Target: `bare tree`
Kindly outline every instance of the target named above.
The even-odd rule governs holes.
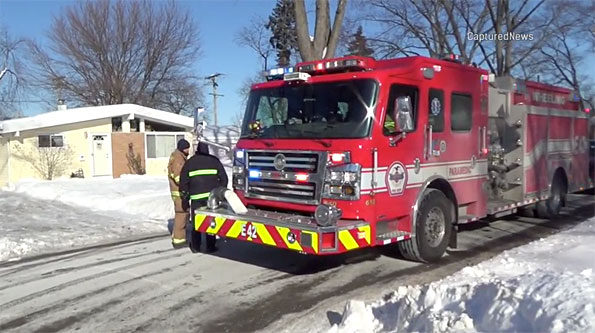
[[[49,31],[49,45],[47,49],[37,44],[31,43],[31,50],[36,59],[38,76],[43,80],[45,88],[51,91],[61,91],[65,99],[86,105],[101,105],[125,103],[134,103],[166,110],[177,113],[190,112],[198,103],[200,96],[197,79],[189,69],[194,67],[200,52],[197,28],[192,18],[174,2],[157,3],[148,1],[100,0],[96,1],[82,1],[65,9],[61,15],[55,18]]]
[[[270,42],[271,35],[270,31],[266,28],[266,22],[264,18],[256,16],[252,18],[249,25],[242,28],[235,36],[235,40],[238,45],[252,49],[259,58],[262,69],[266,71],[269,65],[269,58],[274,53],[274,49]]]
[[[20,115],[18,108],[25,89],[25,67],[23,61],[22,49],[24,45],[24,40],[11,37],[6,29],[0,28],[0,120]]]
[[[487,66],[493,72],[499,75],[508,75],[535,52],[541,48],[552,31],[551,23],[555,20],[555,14],[547,10],[544,4],[546,0],[457,0],[371,0],[362,19],[375,24],[382,28],[380,33],[369,39],[374,42],[379,54],[386,56],[427,54],[432,57],[438,57],[450,53],[459,54],[464,62]]]
[[[304,0],[295,0],[296,29],[298,45],[301,57],[305,61],[310,61],[318,59],[329,58],[334,57],[338,43],[346,7],[347,0],[340,0],[338,1],[333,23],[331,28],[330,6],[328,0],[316,0],[316,19],[313,39],[310,36],[305,5]]]
[[[68,147],[39,147],[28,149],[21,145],[15,145],[15,157],[28,163],[33,167],[44,180],[51,180],[61,176],[65,175],[71,164],[74,152]]]
[[[135,152],[133,143],[129,143],[128,146],[128,151],[126,156],[128,163],[128,167],[130,171],[134,174],[140,175],[144,175],[146,172],[146,170],[143,164],[143,160],[140,154]]]
[[[548,9],[557,16],[552,23],[552,32],[542,48],[531,56],[525,66],[528,72],[527,76],[535,79],[535,73],[539,73],[542,79],[552,84],[570,86],[579,97],[582,107],[586,107],[595,95],[593,88],[595,78],[584,75],[585,65],[584,61],[592,55],[592,46],[595,42],[595,37],[592,32],[592,28],[595,24],[588,8],[594,5],[567,0],[551,3]]]

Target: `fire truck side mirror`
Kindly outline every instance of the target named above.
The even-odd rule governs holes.
[[[197,122],[197,124],[195,128],[195,134],[199,137],[201,137],[204,129],[208,126],[207,125],[206,121],[199,121],[201,122]]]
[[[392,118],[395,119],[395,131],[398,133],[414,131],[412,111],[412,105],[410,96],[400,96],[395,99],[395,104],[393,110]]]

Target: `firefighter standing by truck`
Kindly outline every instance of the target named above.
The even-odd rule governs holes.
[[[194,210],[200,207],[206,206],[211,191],[218,187],[227,187],[228,179],[224,168],[218,158],[209,154],[208,145],[203,142],[199,142],[195,155],[186,161],[182,169],[180,179],[180,189],[182,197],[182,207],[184,210],[191,209],[192,222],[194,219]],[[212,252],[216,251],[215,243],[216,237],[212,235],[206,235],[207,248],[207,252]],[[193,245],[191,244],[193,251],[199,251],[202,236],[197,232],[192,238]]]
[[[187,246],[185,228],[188,218],[187,209],[184,209],[182,204],[181,193],[179,189],[180,178],[180,174],[189,154],[190,145],[188,141],[184,139],[180,139],[177,144],[177,149],[171,154],[168,165],[168,176],[171,195],[174,204],[175,214],[174,225],[172,233],[172,244],[174,248],[182,248]]]

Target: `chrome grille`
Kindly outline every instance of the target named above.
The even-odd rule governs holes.
[[[317,204],[320,200],[320,189],[322,185],[325,158],[324,153],[312,152],[268,151],[246,151],[247,165],[248,170],[258,170],[261,176],[256,179],[247,178],[246,187],[246,196],[254,198],[266,199],[309,204]],[[308,174],[308,181],[296,181],[296,175]]]
[[[276,152],[249,152],[248,159],[249,168],[256,167],[262,170],[277,170],[275,167],[275,159],[278,155],[282,155],[284,157],[285,163],[284,171],[291,172],[301,171],[314,173],[317,172],[318,154],[306,153]]]

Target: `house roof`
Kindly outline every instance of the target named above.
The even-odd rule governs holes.
[[[132,118],[140,118],[168,125],[181,127],[191,131],[193,127],[194,122],[193,118],[168,112],[133,104],[120,104],[113,105],[86,107],[69,109],[44,113],[30,117],[0,121],[0,134],[3,134],[69,124],[122,116],[132,116]]]

